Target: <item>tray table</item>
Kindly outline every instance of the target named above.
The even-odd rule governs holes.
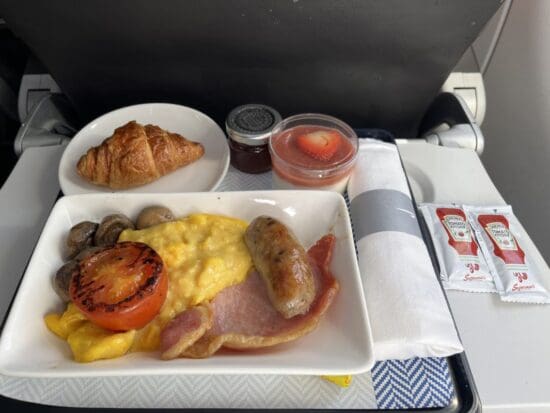
[[[355,376],[349,388],[341,388],[316,376],[277,376],[273,375],[251,376],[226,375],[222,376],[169,376],[48,379],[31,379],[0,376],[0,394],[6,397],[30,402],[56,406],[104,408],[251,408],[355,409],[366,410],[395,409],[441,409],[447,411],[469,410],[476,407],[476,398],[462,356],[447,358],[430,358],[377,362],[371,372]],[[248,175],[231,168],[218,190],[222,191],[271,189],[271,173]],[[380,137],[378,132],[364,132],[361,136]]]

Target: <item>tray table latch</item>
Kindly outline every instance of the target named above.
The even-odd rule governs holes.
[[[14,141],[14,150],[19,157],[25,149],[29,147],[49,146],[66,144],[69,140],[78,130],[78,124],[77,117],[65,96],[60,94],[49,93],[37,102],[20,127]]]
[[[420,125],[418,136],[430,143],[437,145],[472,149],[480,155],[483,151],[484,147],[484,137],[479,127],[465,102],[462,97],[454,93],[445,92],[440,94],[433,102],[428,109]]]

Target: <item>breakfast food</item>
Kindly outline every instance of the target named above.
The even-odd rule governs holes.
[[[306,114],[293,116],[284,120],[274,128],[270,141],[270,150],[273,168],[273,183],[275,188],[288,189],[317,189],[344,192],[351,172],[355,163],[357,152],[357,138],[353,130],[346,124],[335,118],[323,115]]]
[[[198,318],[195,307],[181,314],[163,331],[161,345],[162,357],[166,359],[175,357],[180,350],[179,356],[195,358],[209,357],[222,347],[241,350],[266,347],[294,340],[307,334],[316,328],[321,318],[331,304],[339,289],[339,285],[328,269],[331,259],[335,238],[330,234],[319,240],[307,253],[312,266],[317,293],[308,313],[290,318],[286,318],[275,309],[269,296],[266,284],[256,271],[252,272],[243,283],[225,289],[209,304],[203,305],[210,309],[207,315]],[[212,324],[193,344],[190,338],[199,334],[203,327]],[[189,316],[189,311],[194,313]]]
[[[53,287],[63,301],[69,301],[69,286],[73,271],[81,261],[100,250],[102,246],[109,246],[115,243],[123,230],[129,228],[134,228],[134,225],[130,219],[122,214],[112,214],[103,218],[101,224],[88,221],[81,222],[73,226],[70,230],[65,243],[66,246],[65,255],[70,260],[57,271],[53,281]]]
[[[160,206],[152,206],[143,209],[138,216],[136,222],[136,229],[143,229],[166,222],[169,222],[175,220],[173,213],[167,208]]]
[[[324,162],[329,161],[333,158],[337,151],[343,149],[347,152],[350,145],[346,145],[340,133],[336,130],[322,129],[311,131],[304,130],[304,133],[297,133],[296,144],[299,149],[310,157]]]
[[[113,135],[105,140],[98,146],[90,148],[80,159],[77,164],[77,172],[86,180],[96,185],[107,186],[113,189],[124,189],[147,184],[179,168],[187,165],[202,157],[204,153],[204,147],[199,143],[190,141],[178,134],[169,132],[155,125],[141,125],[135,121],[131,121],[115,130]]]
[[[140,230],[126,230],[121,235],[118,241],[129,241],[145,243],[155,250],[162,258],[167,268],[169,280],[169,291],[164,305],[156,318],[144,328],[138,331],[132,351],[153,351],[159,348],[161,331],[178,314],[191,307],[211,300],[224,289],[232,285],[240,283],[245,279],[252,265],[250,254],[243,240],[247,225],[246,221],[223,216],[204,214],[194,214],[184,218]]]
[[[281,116],[275,109],[265,105],[257,104],[246,104],[234,108],[228,115],[225,123],[230,151],[230,157],[231,165],[242,172],[255,174],[269,171],[271,168],[271,162],[268,145],[271,132],[274,126],[281,120]]]
[[[118,351],[156,351],[160,345],[160,335],[167,323],[184,310],[200,303],[210,300],[223,289],[243,281],[252,265],[252,260],[243,239],[248,224],[241,220],[227,217],[203,214],[195,214],[184,218],[162,223],[140,230],[128,228],[119,235],[119,242],[140,242],[148,245],[159,255],[166,269],[168,281],[168,290],[162,307],[154,319],[145,326],[134,331],[133,335],[118,335]],[[102,358],[114,357],[112,352],[107,352],[104,347],[113,343],[107,339],[112,331],[100,328],[86,318],[71,301],[63,314],[49,314],[46,319],[47,327],[60,337],[68,341],[74,356],[76,361],[91,361]],[[83,327],[90,324],[94,326],[93,330],[87,329],[90,335],[78,331]],[[75,313],[82,314],[84,321],[79,318],[79,323],[72,323],[68,321],[77,318]],[[105,217],[99,227],[114,221],[110,218]],[[77,255],[74,260],[78,262],[82,258]],[[79,255],[88,253],[85,248]],[[170,211],[163,210],[163,214],[169,213],[173,215]],[[124,217],[115,221],[125,221]],[[75,334],[77,338],[69,340]]]
[[[205,305],[199,305],[186,310],[171,321],[162,332],[161,339],[161,358],[167,360],[183,356],[185,351],[202,337],[212,326],[214,319],[211,306]]]
[[[240,219],[208,214],[193,214],[183,218],[169,220],[174,216],[170,210],[160,206],[144,208],[139,215],[137,230],[126,216],[110,215],[104,218],[92,235],[93,241],[81,244],[83,249],[56,273],[54,284],[60,296],[69,302],[64,312],[48,314],[44,321],[50,330],[68,343],[76,361],[85,362],[116,357],[135,351],[160,351],[163,359],[182,357],[202,358],[210,356],[223,347],[243,350],[271,346],[301,337],[315,328],[338,292],[339,284],[328,270],[335,238],[331,235],[325,236],[306,253],[289,229],[271,217],[258,217],[249,225]],[[118,234],[114,243],[98,247],[96,240],[99,231],[109,233],[109,228]],[[72,228],[93,227],[78,224]],[[113,238],[110,234],[102,243]]]
[[[71,258],[75,257],[78,253],[87,247],[92,245],[94,240],[94,236],[97,230],[99,224],[86,221],[84,221],[72,227],[67,238],[66,243],[67,247],[68,257]]]
[[[245,241],[250,252],[256,269],[265,281],[269,297],[276,310],[286,318],[290,318],[307,312],[315,297],[315,286],[313,272],[306,253],[291,231],[280,222],[271,217],[262,216],[255,219],[249,226],[245,235]]]
[[[112,214],[103,218],[94,235],[94,244],[97,246],[102,246],[111,245],[117,242],[120,233],[126,229],[134,229],[134,224],[130,219],[124,215],[120,214]]]
[[[80,262],[72,274],[69,291],[71,300],[88,319],[98,326],[115,331],[125,331],[142,328],[155,317],[164,303],[168,289],[168,279],[163,261],[155,251],[144,243],[123,242],[103,248]]]
[[[69,289],[72,276],[74,271],[77,270],[78,264],[77,260],[72,260],[65,264],[57,271],[55,276],[53,285],[54,289],[60,298],[65,302],[70,301]]]

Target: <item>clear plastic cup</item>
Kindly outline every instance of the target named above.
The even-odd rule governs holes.
[[[352,128],[342,121],[334,117],[320,114],[300,114],[284,119],[273,128],[269,143],[269,147],[272,160],[273,178],[273,188],[278,189],[307,189],[330,190],[342,193],[345,191],[350,174],[356,162],[358,146],[357,137]],[[338,135],[336,150],[325,153],[313,153],[304,152],[302,143],[304,138],[324,131],[332,136]]]

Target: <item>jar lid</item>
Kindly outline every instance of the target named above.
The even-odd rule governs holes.
[[[250,146],[267,145],[271,131],[275,125],[281,121],[281,116],[276,110],[268,106],[260,104],[247,104],[234,108],[228,115],[226,121],[226,131],[230,138],[235,141]]]

